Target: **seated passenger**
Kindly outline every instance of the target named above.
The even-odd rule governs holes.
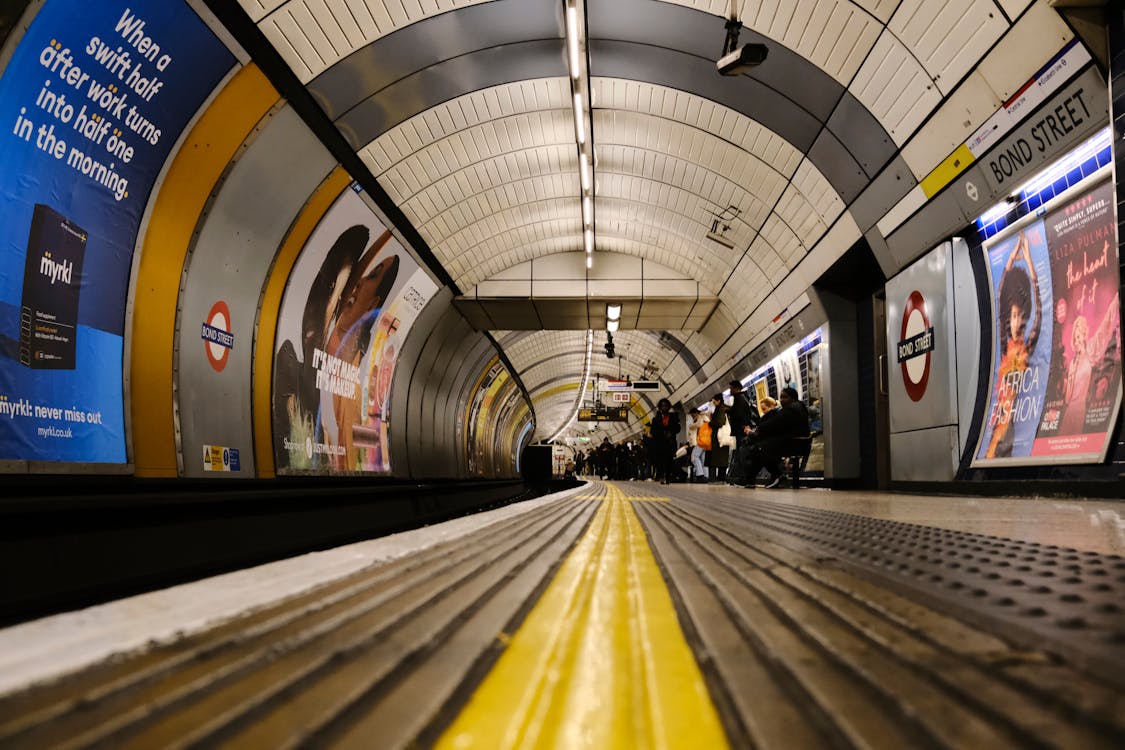
[[[764,467],[768,472],[767,489],[779,486],[782,474],[781,462],[793,438],[809,436],[809,425],[807,409],[798,399],[795,388],[787,387],[781,391],[780,408],[773,409],[766,413],[754,433],[758,440],[744,486],[753,487],[758,473]]]

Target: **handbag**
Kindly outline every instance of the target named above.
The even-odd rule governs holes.
[[[703,422],[698,429],[696,443],[699,447],[706,451],[710,451],[712,448],[712,429],[709,423]]]
[[[728,420],[718,431],[718,442],[720,446],[731,448],[735,447],[736,443],[735,439],[731,433],[730,425]]]

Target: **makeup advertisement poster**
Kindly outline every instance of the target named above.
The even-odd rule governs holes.
[[[391,469],[389,430],[392,406],[390,402],[391,384],[399,351],[407,333],[437,287],[352,188],[344,192],[311,235],[290,275],[281,307],[275,353],[273,411],[276,462],[279,472],[322,473],[389,473]]]

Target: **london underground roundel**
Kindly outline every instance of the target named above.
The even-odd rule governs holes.
[[[912,401],[919,402],[926,392],[931,369],[931,354],[934,348],[934,331],[927,313],[925,300],[920,292],[916,290],[909,295],[904,308],[897,351],[897,357],[900,367],[906,392]]]
[[[212,368],[217,372],[221,372],[225,369],[234,341],[229,308],[224,301],[218,300],[212,307],[206,319],[202,325],[201,338],[204,342],[204,349],[208,360]]]

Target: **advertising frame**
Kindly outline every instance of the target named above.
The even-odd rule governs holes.
[[[1076,453],[1034,454],[982,457],[982,449],[991,438],[990,415],[996,398],[999,345],[997,284],[994,277],[990,253],[1036,223],[1042,223],[1046,234],[1046,223],[1053,213],[1108,185],[1112,189],[1112,169],[1107,167],[1047,201],[1036,211],[1021,218],[981,244],[989,293],[990,338],[989,367],[983,395],[974,412],[974,419],[979,416],[981,428],[971,456],[970,466],[974,468],[1058,465],[1092,465],[1104,462],[1120,415],[1122,400],[1122,364],[1120,348],[1117,353],[1116,393],[1113,397],[1099,450]],[[1116,259],[1109,272],[1115,274],[1119,324],[1120,276],[1119,240],[1117,233],[1116,200],[1109,200],[1110,219],[1107,223],[1113,239],[1111,245]],[[1049,372],[1041,396],[1043,403],[1034,420],[1036,426],[1032,438],[1033,450],[1040,430],[1048,397],[1046,393],[1049,384],[1054,382],[1054,352],[1047,352],[1047,365]],[[1050,318],[1053,329],[1059,295],[1054,288],[1054,267],[1048,264],[1047,272],[1051,282],[1050,308],[1042,311],[1044,319]],[[1039,340],[1037,346],[1049,348],[1052,342]],[[1045,236],[1043,242],[1047,255],[1051,252]],[[1042,308],[1043,292],[1035,304]],[[1120,328],[1116,338],[1120,340]]]

